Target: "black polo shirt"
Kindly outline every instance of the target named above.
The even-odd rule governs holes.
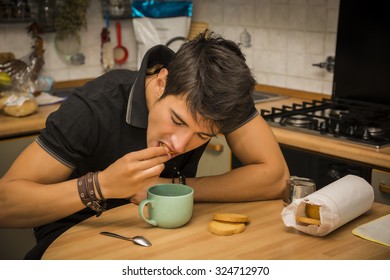
[[[173,51],[163,45],[158,45],[149,50],[145,55],[139,71],[122,70],[113,70],[87,83],[82,87],[73,90],[67,99],[56,112],[52,113],[47,119],[46,126],[36,140],[39,145],[59,161],[73,169],[70,179],[77,178],[91,171],[103,170],[125,154],[147,148],[146,135],[148,120],[148,112],[145,95],[145,81],[146,69],[156,64],[167,65],[174,55]],[[81,211],[53,223],[34,229],[38,245],[32,249],[26,257],[28,259],[36,259],[40,258],[48,246],[64,231],[83,220],[96,214],[87,207]],[[161,177],[171,178],[174,171],[174,167],[187,177],[195,177],[199,160],[207,144],[196,149],[176,157],[166,163]],[[129,203],[129,200],[116,199],[109,199],[107,209]]]

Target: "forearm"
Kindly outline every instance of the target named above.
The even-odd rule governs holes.
[[[52,184],[40,184],[20,179],[7,182],[1,182],[0,187],[0,213],[0,227],[6,227],[23,228],[39,226],[59,219],[65,217],[78,211],[85,207],[79,198],[76,179],[60,183]]]
[[[287,167],[283,166],[277,169],[273,169],[261,164],[254,164],[241,167],[221,175],[188,179],[187,184],[194,188],[195,201],[222,202],[254,201],[281,198],[283,193],[287,178],[288,178],[289,174]]]

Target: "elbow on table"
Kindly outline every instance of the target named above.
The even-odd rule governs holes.
[[[270,184],[269,190],[267,193],[267,199],[279,199],[283,198],[284,193],[287,181],[290,176],[289,170],[286,164],[283,167],[276,170],[274,176],[275,179]]]

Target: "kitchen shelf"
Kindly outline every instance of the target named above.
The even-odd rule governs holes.
[[[120,12],[110,5],[109,0],[101,0],[101,3],[102,15],[105,20],[107,15],[108,15],[108,19],[113,20],[131,19],[132,17],[131,0],[123,0],[123,13],[121,8]]]
[[[31,22],[35,20],[34,18],[30,17],[26,18],[0,18],[0,24],[9,24],[26,23]]]
[[[27,0],[23,1],[0,1],[0,24],[26,23],[34,21],[36,17],[37,9],[37,5],[36,0]]]
[[[24,17],[18,17],[14,15],[9,15],[5,16],[4,11],[2,13],[0,10],[0,24],[16,24],[29,23],[38,22],[38,0],[29,0],[27,1],[26,2],[26,11],[24,11],[28,14]],[[54,26],[50,26],[44,27],[40,26],[41,30],[39,30],[39,33],[44,33],[55,32],[55,30]],[[1,1],[0,4],[0,9],[4,9],[4,8],[6,4],[1,4]]]

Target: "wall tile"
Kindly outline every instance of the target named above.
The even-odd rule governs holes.
[[[207,15],[204,21],[209,22],[215,24],[223,24],[224,22],[224,6],[225,1],[223,0],[216,0],[212,1],[206,1],[208,6]],[[194,1],[194,5],[196,5],[196,1]]]
[[[268,84],[274,86],[285,88],[286,86],[286,77],[288,77],[284,75],[272,74],[268,74]]]
[[[286,28],[288,27],[288,23],[289,7],[287,4],[275,4],[271,5],[271,15],[269,23],[271,28]]]
[[[303,30],[306,28],[307,8],[309,8],[305,5],[297,4],[295,5],[290,5],[289,8],[289,17],[288,19],[289,23],[289,27],[290,29]]]
[[[240,0],[240,25],[248,26],[252,26],[256,24],[257,15],[255,9],[254,10],[256,0]]]
[[[269,33],[269,44],[268,49],[272,50],[276,52],[286,53],[287,52],[288,42],[288,32],[285,30],[271,30]]]
[[[295,31],[289,31],[288,34],[288,49],[287,51],[289,55],[298,54],[304,54],[306,50],[305,39],[305,35],[306,33],[302,31],[297,31],[293,30]]]
[[[252,47],[242,49],[247,59],[248,65],[252,70],[258,82],[271,85],[331,94],[331,86],[333,78],[333,74],[310,64],[325,61],[327,56],[335,54],[336,38],[339,0],[193,0],[193,20],[208,22],[211,29],[229,39],[240,42],[240,35],[245,28],[250,33],[252,41]],[[67,60],[56,51],[54,41],[55,33],[43,34],[45,53],[45,64],[41,74],[51,76],[58,81],[73,79],[92,78],[104,73],[100,61],[100,33],[105,24],[99,0],[91,0],[91,4],[88,10],[88,29],[81,31],[82,41],[81,52],[86,56],[86,64],[78,66],[71,65]],[[29,53],[32,42],[25,29],[28,24],[0,24],[0,52],[11,51],[19,58]],[[135,70],[137,63],[137,44],[131,19],[122,21],[122,43],[129,49],[129,57],[126,63],[115,68],[127,68]],[[110,26],[111,37],[114,47],[116,44],[115,21],[111,21]]]
[[[337,32],[338,16],[339,14],[338,9],[328,9],[327,19],[327,23],[326,30],[329,32]]]
[[[301,54],[290,54],[288,55],[287,68],[287,74],[290,76],[295,76],[304,77],[305,73],[306,66],[305,63],[305,55]]]
[[[258,27],[268,27],[270,26],[271,16],[271,6],[270,1],[264,0],[260,1],[256,1],[255,6],[255,14],[256,16],[254,24]]]
[[[325,39],[325,35],[324,33],[314,32],[307,32],[305,36],[305,49],[307,54],[322,55],[324,52]]]

